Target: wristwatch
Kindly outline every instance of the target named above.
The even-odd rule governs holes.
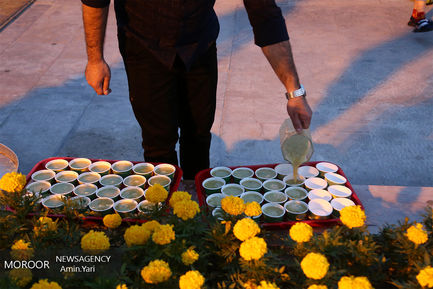
[[[288,100],[294,98],[301,97],[301,96],[305,97],[306,96],[306,92],[302,84],[301,84],[299,89],[296,90],[291,92],[287,92],[285,93],[286,97]]]

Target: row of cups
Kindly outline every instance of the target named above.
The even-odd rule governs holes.
[[[275,179],[268,179],[262,182],[260,179],[256,178],[248,177],[241,179],[239,183],[227,183],[223,178],[217,177],[211,177],[206,179],[201,183],[207,196],[216,193],[222,193],[226,195],[239,196],[246,191],[266,192],[271,191],[280,191],[282,192],[289,188],[304,188],[309,191],[313,191],[318,192],[319,189],[323,195],[326,188],[330,197],[351,197],[352,192],[348,187],[344,186],[346,179],[342,176],[335,173],[325,173],[325,179],[318,177],[311,177],[299,183],[291,183],[290,181],[292,177],[288,176],[284,177],[283,180]],[[334,178],[335,174],[339,178],[340,182],[335,182],[336,178]]]
[[[89,196],[77,196],[69,198],[63,195],[51,195],[42,199],[41,204],[48,209],[60,209],[67,204],[68,204],[70,208],[85,212],[89,209],[98,215],[106,215],[115,212],[119,214],[123,217],[127,217],[138,212],[143,214],[147,214],[154,208],[155,204],[141,198],[123,198],[119,199],[107,197],[99,197],[92,200]],[[124,195],[122,189],[120,196]],[[136,187],[138,191],[143,189]]]
[[[269,179],[278,179],[283,180],[285,177],[293,175],[293,168],[291,164],[277,164],[274,168],[268,167],[263,167],[259,168],[255,171],[247,167],[239,167],[233,170],[227,167],[215,167],[210,172],[211,177],[219,177],[224,179],[228,183],[230,183],[232,178],[234,183],[239,183],[241,179],[248,177],[255,177],[263,182]],[[336,173],[338,170],[338,166],[328,162],[320,162],[313,166],[299,166],[298,173],[301,179],[307,179],[311,177],[325,177],[325,173]],[[330,181],[334,181],[333,175],[330,175]],[[341,182],[338,177],[334,182]]]
[[[112,164],[106,161],[101,161],[93,162],[86,158],[75,158],[69,161],[62,159],[55,159],[50,161],[45,164],[45,170],[57,173],[64,171],[72,171],[80,174],[87,172],[97,173],[102,176],[113,174],[119,175],[125,178],[126,177],[132,174],[143,176],[148,179],[154,175],[165,175],[172,179],[174,178],[176,167],[170,164],[160,164],[156,166],[150,163],[139,163],[134,165],[132,162],[124,160],[114,162]],[[55,176],[45,175],[41,173],[37,174],[37,172],[32,175],[32,181],[38,181],[42,180],[49,181],[58,181]]]
[[[43,194],[49,191],[53,194],[66,194],[71,193],[75,186],[78,188],[89,188],[85,185],[91,185],[95,187],[115,186],[119,188],[133,186],[144,188],[147,186],[151,186],[157,183],[160,184],[168,191],[172,181],[167,175],[156,175],[152,176],[148,179],[141,175],[131,175],[124,178],[122,176],[114,174],[110,174],[102,176],[98,173],[94,172],[86,172],[79,174],[74,171],[62,171],[55,174],[55,172],[50,170],[42,170],[35,172],[32,176],[33,180],[39,178],[42,179],[31,183],[25,188],[30,192]],[[55,179],[55,182],[50,181]],[[41,178],[40,175],[44,175]],[[43,180],[45,178],[48,180]]]

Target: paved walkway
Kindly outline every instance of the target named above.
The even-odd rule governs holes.
[[[299,73],[314,112],[311,128],[315,146],[314,160],[328,160],[340,165],[353,184],[365,185],[433,187],[433,32],[416,34],[405,24],[412,10],[411,1],[391,0],[359,0],[355,1],[333,0],[278,0],[285,16]],[[79,1],[59,0],[38,0],[15,21],[0,33],[0,142],[12,148],[20,159],[22,172],[27,173],[37,161],[53,156],[79,156],[96,158],[142,160],[140,131],[128,102],[126,77],[117,46],[114,14],[111,10],[105,47],[106,57],[112,68],[112,95],[98,97],[86,83],[83,74],[86,60]],[[211,165],[245,165],[283,162],[278,137],[279,124],[286,118],[284,90],[260,51],[253,43],[253,36],[241,0],[218,0],[216,6],[221,24],[221,33],[218,40],[219,66],[218,104],[213,133]]]

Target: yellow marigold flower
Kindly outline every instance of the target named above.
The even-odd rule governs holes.
[[[105,234],[104,232],[100,232],[91,230],[81,238],[81,248],[85,251],[102,250],[102,251],[106,250],[110,248],[110,244],[109,239]]]
[[[421,286],[423,287],[432,288],[433,286],[433,268],[430,266],[425,267],[427,268],[422,269],[418,275],[417,274],[416,278]]]
[[[163,186],[159,184],[155,184],[147,189],[146,194],[145,196],[148,201],[154,203],[164,202],[167,198],[168,197],[168,193],[167,191]]]
[[[194,218],[196,214],[200,212],[199,206],[197,202],[190,200],[183,200],[176,202],[173,207],[173,213],[178,217],[185,221],[189,219],[190,219]]]
[[[254,281],[250,280],[246,281],[248,282],[242,284],[243,288],[246,289],[257,289],[257,286]]]
[[[116,214],[109,214],[105,216],[104,215],[103,222],[104,224],[107,228],[114,229],[118,227],[119,227],[122,222],[122,218],[119,214],[115,213]]]
[[[0,190],[1,190],[12,193],[13,192],[18,192],[22,191],[23,188],[26,183],[26,176],[20,173],[14,172],[10,172],[12,173],[6,173],[0,180]]]
[[[274,283],[273,283],[266,281],[261,281],[259,287],[258,285],[257,289],[279,289],[279,287]]]
[[[320,285],[312,284],[314,285],[310,285],[307,289],[328,289],[326,285]]]
[[[141,275],[143,279],[146,283],[154,284],[163,282],[169,279],[172,273],[169,266],[167,262],[160,260],[156,260],[152,261],[146,266],[141,270]]]
[[[366,277],[344,276],[339,280],[338,285],[338,289],[373,289],[373,288],[369,281]]]
[[[174,207],[174,204],[180,201],[185,200],[191,200],[191,194],[187,193],[189,192],[181,191],[175,191],[171,196],[171,197],[169,201],[169,205],[172,207]]]
[[[159,222],[155,220],[152,220],[142,224],[141,226],[143,227],[152,233],[160,226],[160,223]]]
[[[24,287],[32,280],[33,276],[31,270],[30,270],[27,268],[20,268],[18,269],[12,269],[9,273],[9,277],[13,284],[14,284],[20,287]]]
[[[140,245],[144,245],[148,240],[150,238],[151,232],[144,227],[142,226],[137,225],[133,225],[126,229],[126,230],[124,234],[124,239],[128,247],[133,246]]]
[[[116,289],[128,289],[127,285],[125,284],[121,284],[117,285]]]
[[[51,231],[53,231],[57,230],[57,220],[55,223],[52,219],[48,217],[40,217],[37,222],[35,227],[34,228],[34,232],[36,236]]]
[[[242,258],[248,261],[251,260],[257,260],[263,257],[267,252],[267,245],[264,239],[262,238],[257,237],[253,237],[249,239],[240,244],[239,252]]]
[[[156,244],[163,245],[169,244],[171,241],[175,240],[175,233],[173,229],[173,225],[172,225],[166,224],[168,225],[160,225],[155,231],[152,235],[152,239]]]
[[[236,238],[240,240],[240,241],[244,241],[255,236],[259,233],[260,233],[260,229],[256,222],[253,220],[249,218],[245,218],[238,221],[237,222],[233,228],[233,232]]]
[[[313,235],[313,230],[311,226],[305,223],[301,222],[298,222],[290,228],[289,234],[292,239],[297,242],[300,243],[309,241]]]
[[[423,243],[427,242],[428,238],[427,232],[423,229],[423,225],[419,223],[415,223],[415,225],[413,225],[407,229],[406,234],[407,238],[411,241],[417,245],[423,244]]]
[[[305,275],[309,278],[318,280],[323,278],[327,273],[328,272],[329,264],[326,257],[323,255],[319,253],[310,253],[305,256],[301,262],[301,267]]]
[[[260,204],[254,201],[246,204],[245,210],[244,214],[250,217],[254,217],[259,216],[262,212]]]
[[[38,282],[33,284],[31,288],[29,289],[62,289],[62,287],[56,282],[50,282],[46,279],[42,279]]]
[[[179,288],[182,289],[200,289],[204,285],[205,279],[199,271],[193,270],[194,271],[189,271],[180,277],[179,282]]]
[[[243,214],[245,209],[245,204],[243,200],[241,198],[232,196],[226,196],[228,197],[224,197],[221,201],[221,206],[224,211],[231,215],[237,216]]]
[[[364,225],[366,218],[365,212],[363,211],[359,205],[355,206],[351,206],[345,207],[340,211],[340,219],[342,223],[346,226],[351,229],[355,227],[360,227]]]
[[[13,259],[22,260],[28,260],[32,258],[33,256],[34,250],[35,249],[31,248],[31,243],[29,242],[25,242],[25,241],[21,239],[17,241],[11,246],[12,251],[11,252],[11,256]]]
[[[194,247],[190,247],[190,248],[186,250],[186,251],[181,254],[182,262],[186,265],[188,266],[192,264],[199,259],[199,255],[194,249]]]

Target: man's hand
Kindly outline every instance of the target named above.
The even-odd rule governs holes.
[[[308,129],[310,125],[312,115],[312,111],[305,97],[295,97],[297,98],[292,98],[287,101],[287,111],[292,121],[294,127],[297,132],[299,132],[303,129]]]
[[[82,6],[84,30],[85,34],[86,48],[88,58],[88,62],[86,67],[85,74],[86,79],[90,86],[95,90],[98,95],[108,95],[111,91],[109,87],[111,75],[110,69],[104,59],[103,53],[104,39],[109,8],[107,6],[103,8],[94,8],[83,4]]]
[[[111,92],[110,85],[111,72],[109,67],[105,61],[103,60],[94,63],[88,62],[86,67],[85,74],[86,79],[89,85],[95,90],[98,95],[107,95]]]

